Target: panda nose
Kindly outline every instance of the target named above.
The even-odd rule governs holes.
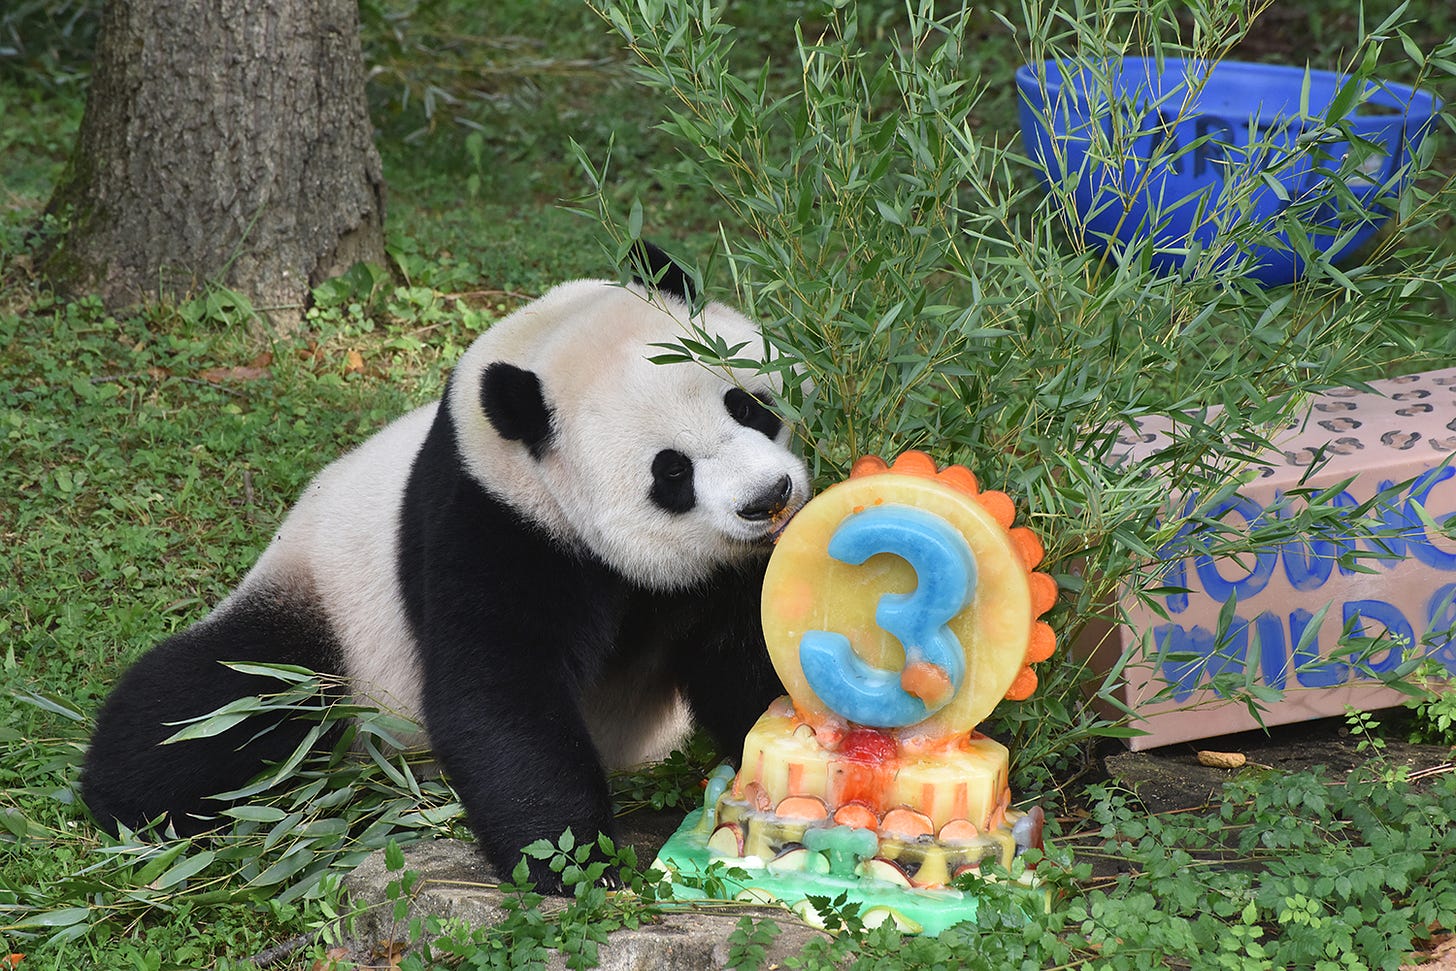
[[[792,481],[788,475],[784,475],[771,487],[737,510],[737,515],[742,519],[754,522],[765,521],[770,519],[785,508],[792,493]]]

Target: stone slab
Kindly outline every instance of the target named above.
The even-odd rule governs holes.
[[[499,922],[507,915],[494,873],[471,843],[449,840],[415,843],[404,848],[405,870],[420,875],[404,920],[394,921],[394,905],[386,890],[404,871],[388,871],[382,851],[371,855],[345,881],[353,905],[363,910],[355,922],[354,947],[359,960],[387,948],[387,942],[407,942],[410,920],[430,915],[460,919],[479,927]],[[807,927],[785,909],[746,905],[725,906],[721,912],[669,913],[655,923],[634,930],[614,933],[601,948],[599,968],[607,971],[697,971],[728,966],[730,936],[743,915],[774,919],[781,931],[767,952],[766,967],[780,966],[823,933]],[[566,902],[558,898],[546,898],[541,907],[546,914],[558,913]],[[547,965],[550,969],[566,969],[565,957],[557,953]]]

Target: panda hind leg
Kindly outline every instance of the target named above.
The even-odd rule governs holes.
[[[289,663],[324,673],[338,672],[337,642],[321,609],[299,593],[279,590],[249,592],[202,621],[156,645],[123,674],[100,711],[81,774],[81,796],[100,826],[115,835],[119,823],[136,830],[165,813],[179,835],[192,835],[220,825],[212,816],[226,806],[208,797],[240,787],[270,763],[288,758],[316,722],[281,714],[255,715],[215,736],[161,744],[182,727],[176,723],[211,712],[239,698],[278,691],[283,683],[268,676],[240,673],[222,662]],[[318,744],[332,743],[328,735]]]

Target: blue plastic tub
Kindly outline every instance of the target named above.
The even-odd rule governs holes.
[[[1210,251],[1221,271],[1250,275],[1269,287],[1292,282],[1303,272],[1304,262],[1281,228],[1281,216],[1294,205],[1314,249],[1335,263],[1369,239],[1390,215],[1381,203],[1394,197],[1409,181],[1411,153],[1431,128],[1442,103],[1432,95],[1401,84],[1371,84],[1344,117],[1355,139],[1343,140],[1326,125],[1346,78],[1333,72],[1239,62],[1163,61],[1129,58],[1098,68],[1053,62],[1025,65],[1017,71],[1022,136],[1028,153],[1047,181],[1069,186],[1088,244],[1137,257],[1151,238],[1153,267],[1171,273]]]

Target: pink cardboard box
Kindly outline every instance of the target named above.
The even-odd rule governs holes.
[[[1131,749],[1143,749],[1260,727],[1245,703],[1222,699],[1208,684],[1216,673],[1236,674],[1240,683],[1254,666],[1253,683],[1283,689],[1283,699],[1263,706],[1262,723],[1274,725],[1345,713],[1347,705],[1366,710],[1399,705],[1407,696],[1376,681],[1374,672],[1388,672],[1421,651],[1456,675],[1456,646],[1451,630],[1456,617],[1456,543],[1425,528],[1413,502],[1440,524],[1456,513],[1456,368],[1371,382],[1376,393],[1337,388],[1313,400],[1307,419],[1271,437],[1276,449],[1257,477],[1220,508],[1223,523],[1250,523],[1290,487],[1323,489],[1355,476],[1338,502],[1352,507],[1393,485],[1409,482],[1381,518],[1399,529],[1398,538],[1385,540],[1397,559],[1360,559],[1364,573],[1347,570],[1336,562],[1342,549],[1370,549],[1370,540],[1293,541],[1235,561],[1195,555],[1171,562],[1162,585],[1189,590],[1157,598],[1167,617],[1128,597],[1126,625],[1096,632],[1102,639],[1093,646],[1094,664],[1105,672],[1126,650],[1140,654],[1148,631],[1153,648],[1146,660],[1137,657],[1124,668],[1120,698],[1141,716],[1133,725],[1150,733],[1127,741]],[[1123,441],[1132,457],[1145,458],[1168,446],[1170,422],[1149,420]],[[1347,626],[1357,636],[1391,635],[1361,666],[1330,656]],[[1214,645],[1219,615],[1230,598],[1236,598],[1235,619],[1222,646]],[[1308,467],[1322,446],[1330,461],[1311,474]],[[1160,656],[1168,651],[1197,656],[1195,660],[1173,660]],[[1327,612],[1313,634],[1308,630],[1325,607]],[[1171,698],[1153,699],[1171,684]]]

